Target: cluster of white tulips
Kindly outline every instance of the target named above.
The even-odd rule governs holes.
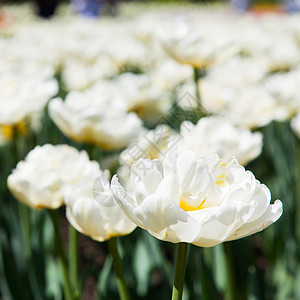
[[[281,200],[271,201],[271,193],[267,186],[259,182],[252,173],[243,167],[261,155],[263,147],[263,134],[261,129],[273,121],[291,121],[292,130],[300,137],[300,15],[238,15],[205,9],[200,9],[183,14],[180,9],[143,12],[133,18],[104,18],[89,20],[74,16],[55,18],[49,21],[34,20],[14,27],[9,36],[0,37],[0,147],[17,146],[16,139],[25,139],[29,133],[38,136],[43,128],[43,118],[49,117],[64,136],[65,145],[50,140],[33,148],[24,159],[18,162],[7,179],[8,188],[16,199],[34,209],[48,209],[55,228],[55,210],[65,205],[67,221],[79,232],[99,242],[109,241],[113,259],[119,261],[115,237],[129,235],[139,226],[157,239],[178,244],[178,250],[172,299],[182,299],[185,264],[188,244],[204,247],[212,247],[223,242],[239,239],[263,230],[279,219],[282,213]],[[130,299],[119,264],[115,263],[121,300]],[[64,291],[66,300],[76,299],[74,283],[64,276]],[[115,157],[113,164],[107,162],[110,153]],[[94,151],[101,151],[101,158],[93,156]]]

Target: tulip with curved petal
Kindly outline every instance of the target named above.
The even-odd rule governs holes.
[[[93,239],[101,242],[116,236],[121,236],[131,233],[136,227],[122,211],[114,198],[110,189],[109,178],[109,172],[107,171],[102,172],[99,170],[98,174],[93,178],[89,178],[67,188],[65,195],[66,211],[67,218],[72,225],[74,227],[80,232],[91,237]],[[95,180],[95,185],[93,185]]]
[[[199,158],[192,151],[187,151],[178,156],[174,152],[162,163],[158,160],[140,159],[132,165],[131,169],[129,189],[124,189],[115,174],[112,180],[112,190],[119,204],[128,217],[136,224],[157,238],[175,243],[185,242],[204,247],[210,247],[223,242],[244,237],[262,230],[277,220],[282,215],[282,203],[278,200],[270,205],[271,196],[268,188],[255,179],[254,175],[250,171],[246,171],[234,158],[227,164],[216,155],[211,155]]]

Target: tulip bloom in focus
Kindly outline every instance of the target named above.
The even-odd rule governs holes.
[[[258,181],[250,171],[246,171],[234,158],[227,165],[216,154],[198,158],[192,151],[187,151],[178,156],[174,152],[162,163],[158,160],[141,159],[135,162],[131,168],[129,188],[125,188],[119,183],[116,174],[112,180],[112,190],[118,203],[129,218],[136,224],[157,238],[175,243],[184,242],[203,247],[210,247],[226,241],[238,239],[252,234],[262,230],[277,220],[282,214],[282,201],[276,200],[274,204],[270,204],[271,197],[269,189]]]

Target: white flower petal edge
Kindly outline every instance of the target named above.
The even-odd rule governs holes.
[[[130,221],[120,208],[112,194],[108,180],[109,176],[109,172],[100,172],[100,170],[97,178],[90,178],[72,186],[68,187],[65,193],[66,213],[67,218],[74,228],[95,240],[102,242],[116,236],[122,236],[130,233],[137,227],[134,223]]]
[[[277,220],[282,214],[282,201],[276,200],[274,204],[270,204],[271,197],[269,189],[258,181],[250,171],[247,171],[233,158],[227,165],[215,154],[199,158],[192,151],[186,151],[178,156],[173,154],[162,163],[158,160],[140,159],[132,165],[130,173],[130,184],[126,184],[130,189],[124,187],[120,184],[116,175],[112,179],[111,185],[112,191],[118,203],[126,215],[137,225],[146,230],[151,234],[159,239],[175,243],[185,242],[204,247],[210,247],[226,241],[237,239],[257,232],[262,230]]]

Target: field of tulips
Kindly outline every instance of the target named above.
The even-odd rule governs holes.
[[[66,6],[54,17],[48,20],[38,19],[25,4],[18,7],[3,6],[0,11],[0,300],[54,300],[205,299],[248,300],[261,299],[300,299],[300,140],[300,15],[283,13],[237,14],[227,7],[213,6],[134,3],[120,5],[118,16],[93,19],[73,15]]]

